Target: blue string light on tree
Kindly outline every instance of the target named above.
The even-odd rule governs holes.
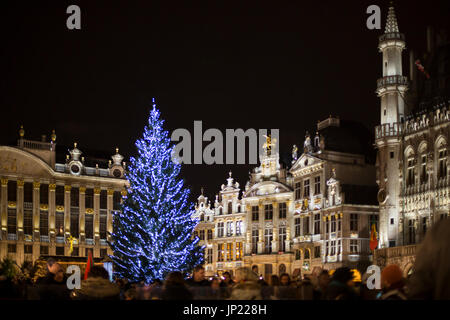
[[[164,279],[167,274],[172,271],[179,271],[186,273],[192,270],[194,266],[203,262],[203,248],[198,245],[199,238],[192,239],[192,235],[198,221],[192,218],[193,206],[188,200],[190,190],[183,187],[183,180],[178,177],[181,168],[180,164],[172,161],[172,154],[174,147],[171,143],[168,132],[163,129],[163,121],[153,98],[153,108],[150,114],[148,125],[144,129],[143,137],[137,140],[138,158],[132,158],[125,177],[129,180],[130,186],[127,195],[123,197],[122,210],[114,213],[113,228],[110,245],[113,251],[114,275],[120,278],[125,278],[132,282],[138,282],[143,281],[148,284],[157,279]]]

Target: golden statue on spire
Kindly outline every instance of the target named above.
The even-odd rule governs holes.
[[[272,140],[271,135],[264,135],[265,139],[266,137],[266,142],[264,143],[263,148],[266,149],[268,155],[269,155],[271,150],[272,150],[272,146],[275,146],[276,144],[277,139],[273,138]]]

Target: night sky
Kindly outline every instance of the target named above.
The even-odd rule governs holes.
[[[20,124],[24,125],[27,138],[39,139],[42,134],[50,135],[52,129],[56,129],[58,143],[70,146],[77,140],[79,148],[99,150],[110,156],[117,145],[126,157],[136,154],[134,142],[141,135],[155,96],[168,130],[184,127],[192,132],[194,120],[203,120],[203,129],[218,128],[225,132],[225,128],[280,128],[281,152],[290,153],[293,144],[302,145],[306,130],[315,130],[316,123],[331,114],[364,123],[371,131],[379,121],[379,100],[375,95],[376,79],[381,77],[381,54],[377,51],[378,37],[384,30],[388,1],[166,1],[21,1],[1,1],[0,94],[0,144],[16,144]],[[450,1],[404,1],[394,1],[400,30],[405,33],[407,48],[422,53],[426,48],[426,25],[449,28]],[[247,180],[250,165],[184,165],[182,173],[195,197],[203,187],[212,200],[231,170],[243,188]],[[366,8],[372,4],[380,5],[382,12],[382,30],[367,30],[366,25]],[[81,7],[82,30],[67,30],[66,25],[66,7],[74,3]],[[408,57],[404,54],[404,74],[409,74]]]

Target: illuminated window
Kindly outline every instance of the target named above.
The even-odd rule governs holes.
[[[224,244],[218,244],[218,260],[219,262],[223,262],[224,260]]]
[[[273,232],[272,228],[266,228],[265,231],[264,242],[265,240],[265,253],[268,254],[272,253],[272,248]]]
[[[279,250],[277,251],[285,252],[286,248],[285,244],[286,238],[286,228],[284,227],[280,227],[279,230]]]
[[[243,246],[242,242],[237,242],[236,245],[236,260],[242,260],[243,254]]]
[[[232,261],[232,243],[227,243],[227,261]]]

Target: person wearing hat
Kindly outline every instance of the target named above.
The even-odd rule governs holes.
[[[333,275],[327,289],[326,294],[326,300],[357,300],[358,297],[354,289],[354,281],[353,283],[354,276],[353,272],[347,267],[341,267],[336,270]]]
[[[405,295],[404,289],[405,285],[403,277],[402,272],[399,266],[394,264],[392,264],[385,267],[381,274],[382,296],[378,299],[383,300],[407,300],[406,293]]]

